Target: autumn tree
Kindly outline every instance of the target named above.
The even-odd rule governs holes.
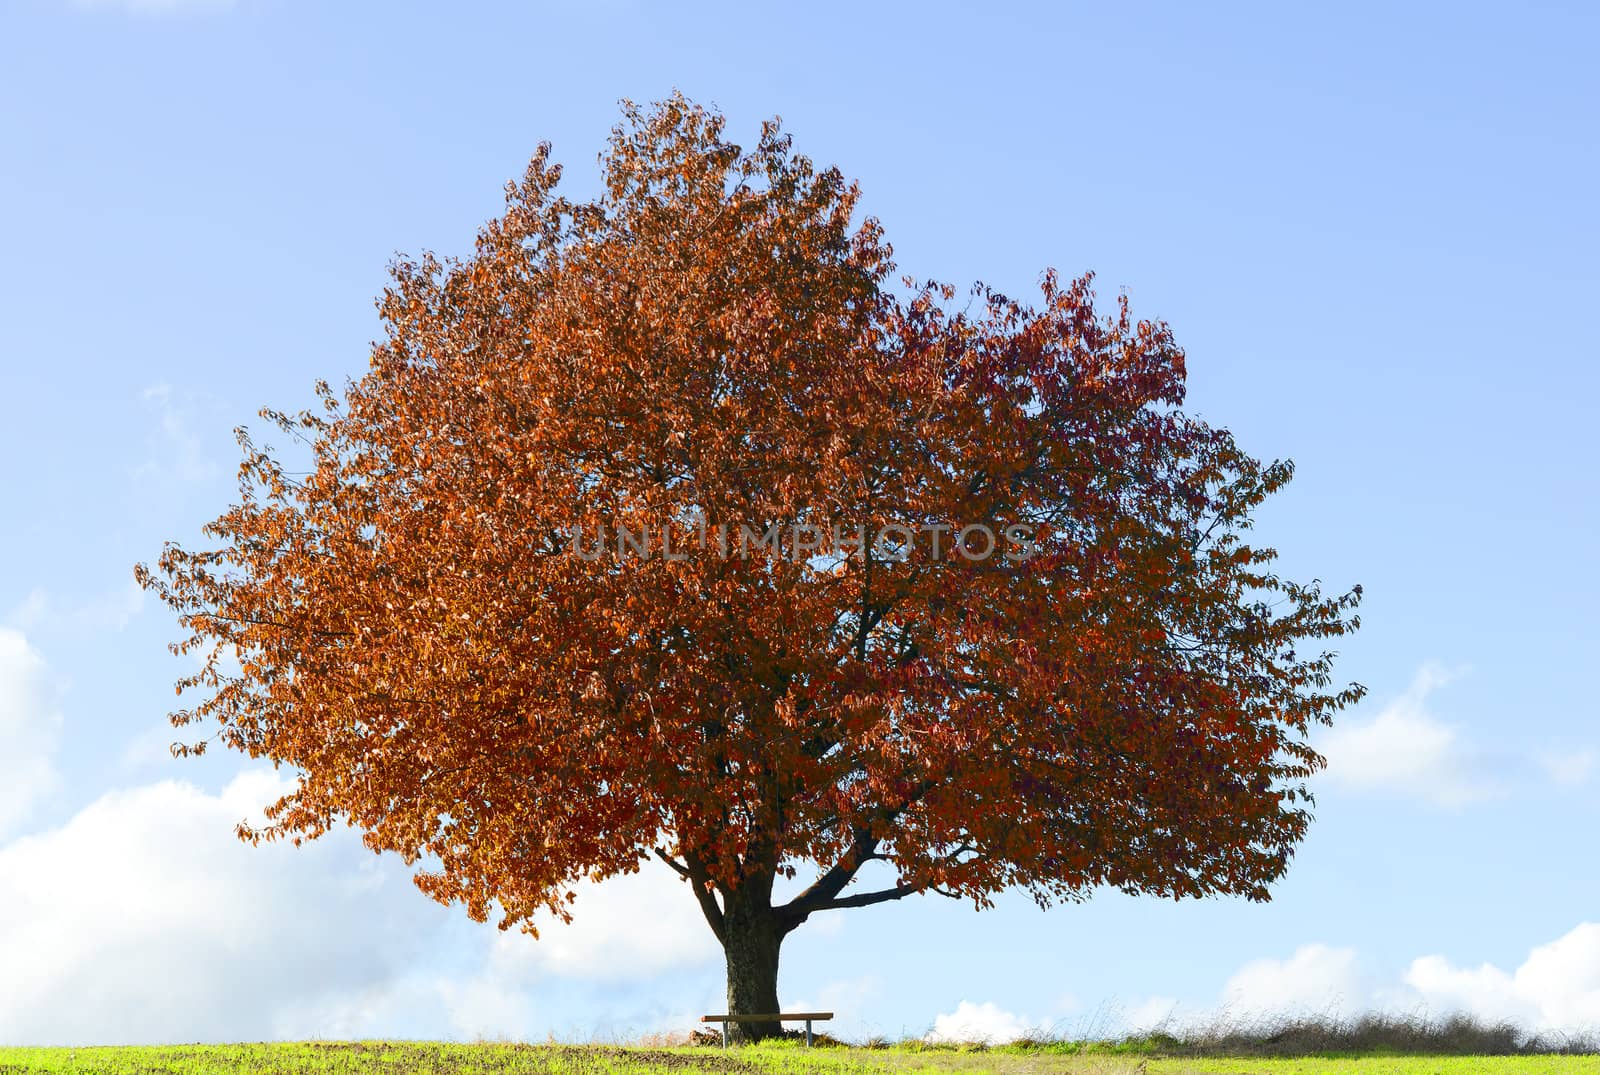
[[[812,915],[936,893],[983,905],[1012,886],[1049,905],[1106,886],[1175,898],[1231,893],[1263,901],[1309,825],[1307,779],[1321,764],[1307,733],[1361,693],[1335,684],[1323,641],[1353,630],[1359,588],[1335,598],[1272,573],[1273,551],[1245,543],[1254,508],[1291,477],[1288,463],[1260,464],[1221,430],[1184,412],[1184,355],[1165,324],[1097,311],[1089,280],[1044,275],[1034,303],[898,278],[878,222],[858,217],[858,188],[795,152],[775,122],[747,149],[725,140],[723,118],[677,96],[648,110],[628,105],[602,156],[603,193],[580,203],[557,193],[560,170],[542,145],[469,256],[398,261],[380,304],[385,332],[364,375],[301,414],[262,413],[303,445],[299,462],[241,432],[240,498],[207,527],[208,548],[168,547],[138,578],[177,611],[186,633],[174,648],[206,657],[174,724],[215,726],[205,738],[290,768],[299,782],[245,838],[315,838],[344,821],[415,866],[424,892],[508,927],[567,912],[574,882],[632,872],[653,856],[677,871],[725,951],[730,1012],[776,1012],[780,944]]]

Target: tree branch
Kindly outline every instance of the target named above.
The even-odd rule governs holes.
[[[787,903],[776,909],[789,928],[794,928],[801,924],[812,911],[822,909],[821,905],[836,898],[857,874],[862,865],[876,856],[877,840],[873,839],[868,831],[858,829],[847,853],[802,892]]]
[[[710,886],[710,878],[699,858],[691,853],[685,852],[684,858],[689,880],[706,921],[719,941],[726,944],[726,934],[723,911],[718,904]]]
[[[864,907],[900,899],[923,890],[919,885],[901,884],[889,889],[833,899],[808,908],[808,914],[817,911]]]
[[[660,847],[656,847],[652,850],[658,858],[669,866],[682,877],[686,879],[690,879],[690,873],[687,867],[673,858]]]
[[[865,906],[882,900],[871,900],[867,903],[839,902],[839,896],[867,861],[884,857],[876,852],[881,839],[873,836],[869,827],[855,829],[851,845],[844,856],[801,893],[784,905],[776,909],[786,929],[792,930],[805,921],[811,912],[838,907]],[[933,781],[925,780],[916,786],[899,806],[881,811],[878,818],[890,825],[908,809],[936,786]]]

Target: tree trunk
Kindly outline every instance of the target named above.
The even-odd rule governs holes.
[[[770,893],[761,892],[758,885],[756,892],[729,893],[724,913],[724,946],[726,962],[728,1015],[780,1013],[777,991],[779,955],[784,932],[770,903]],[[782,1025],[775,1022],[735,1023],[728,1025],[730,1041],[755,1041],[780,1035]]]

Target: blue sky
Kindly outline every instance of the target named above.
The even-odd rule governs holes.
[[[1290,576],[1366,586],[1362,632],[1344,646],[1340,670],[1372,693],[1328,735],[1317,822],[1274,903],[1168,903],[1108,895],[1043,914],[1018,897],[985,914],[933,897],[812,922],[785,947],[783,1000],[838,1008],[845,1033],[1103,1028],[1231,1006],[1462,1008],[1548,1027],[1600,1026],[1600,741],[1594,692],[1600,482],[1591,463],[1600,338],[1595,312],[1600,16],[1584,6],[1201,6],[804,4],[779,14],[744,5],[311,3],[306,0],[10,0],[0,20],[0,511],[0,1042],[228,1039],[312,1035],[583,1037],[679,1026],[720,1005],[721,960],[684,890],[654,872],[580,896],[578,924],[532,943],[471,924],[412,890],[402,868],[338,836],[306,851],[238,847],[231,826],[270,796],[273,777],[232,756],[173,762],[163,721],[183,661],[166,654],[171,618],[131,589],[131,566],[215,515],[232,493],[233,426],[363,370],[386,263],[396,251],[462,252],[540,140],[552,140],[573,192],[587,192],[620,96],[649,101],[677,88],[726,112],[735,141],[778,113],[803,151],[858,178],[908,272],[1027,293],[1044,267],[1096,271],[1104,297],[1126,289],[1138,314],[1167,319],[1190,354],[1191,406],[1262,456],[1295,458],[1299,477],[1260,517]]]

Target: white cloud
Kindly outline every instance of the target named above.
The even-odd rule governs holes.
[[[528,983],[541,973],[603,981],[630,981],[687,966],[720,959],[720,950],[687,884],[663,864],[651,860],[636,874],[616,877],[599,884],[583,881],[574,887],[576,899],[571,908],[573,922],[564,925],[547,915],[537,916],[538,940],[515,930],[498,934],[492,946],[487,974],[501,984]]]
[[[1534,1009],[1517,1001],[1511,975],[1487,963],[1471,969],[1454,967],[1445,957],[1434,955],[1415,959],[1405,975],[1405,983],[1424,996],[1431,998],[1447,1011],[1463,1011],[1493,1019],[1510,1018],[1522,1024],[1530,1022]]]
[[[602,883],[581,882],[573,888],[577,899],[571,906],[572,922],[564,925],[547,914],[537,917],[538,939],[518,931],[496,932],[477,971],[434,983],[454,1034],[467,1038],[494,1038],[520,1035],[539,1018],[535,1000],[537,986],[551,978],[613,986],[637,982],[684,968],[720,965],[720,949],[685,883],[662,863],[650,861],[636,874],[612,878]],[[658,1013],[628,1027],[632,1031],[661,1028],[665,1016]],[[682,1026],[685,1020],[675,1016],[669,1025]]]
[[[283,783],[269,772],[241,775],[215,796],[183,783],[166,782],[104,795],[56,830],[20,838],[0,849],[0,997],[0,1042],[64,1043],[258,1038],[280,1034],[285,1020],[307,1003],[370,988],[396,978],[407,964],[411,938],[433,909],[397,869],[338,836],[297,849],[284,845],[253,848],[236,841],[232,827],[281,793]]]
[[[1404,980],[1434,1008],[1467,1011],[1489,1020],[1509,1020],[1528,1028],[1555,1031],[1584,1031],[1600,1027],[1600,923],[1583,923],[1556,941],[1534,948],[1523,963],[1510,973],[1487,963],[1474,968],[1458,968],[1437,954],[1414,960]]]
[[[12,829],[29,815],[37,801],[56,787],[58,780],[54,763],[63,721],[57,705],[58,692],[43,658],[29,643],[22,631],[0,626],[0,836]]]
[[[1357,953],[1352,949],[1313,944],[1301,947],[1287,960],[1260,959],[1246,964],[1228,980],[1223,990],[1228,1008],[1243,1013],[1288,1013],[1317,1014],[1360,1007],[1366,998],[1358,970]]]
[[[459,1038],[519,1038],[545,1018],[537,1001],[550,979],[561,979],[565,988],[615,989],[688,968],[720,968],[720,949],[684,882],[659,862],[647,862],[639,872],[598,883],[583,881],[574,887],[573,921],[568,926],[541,914],[538,940],[518,931],[486,932],[482,958],[467,972],[401,982],[386,991],[344,1001],[345,1023],[371,1028],[374,1017],[361,1015],[363,1006],[381,1013],[401,1003],[429,1003],[445,1018],[446,1032]],[[589,1028],[589,1032],[620,1038],[651,1030],[682,1029],[700,1014],[671,1011],[632,999],[632,1010],[617,1023]]]
[[[1552,781],[1564,787],[1578,787],[1587,783],[1600,765],[1600,751],[1593,749],[1584,749],[1565,753],[1547,753],[1540,758],[1540,765]]]
[[[1409,688],[1366,722],[1348,722],[1333,727],[1318,745],[1328,762],[1327,778],[1335,784],[1359,790],[1387,792],[1419,798],[1438,806],[1454,807],[1493,796],[1501,791],[1463,742],[1456,727],[1438,718],[1428,707],[1428,696],[1454,679],[1458,674],[1430,663],[1419,670]]]
[[[216,794],[174,780],[107,793],[59,827],[0,846],[0,1043],[93,1043],[373,1036],[523,1036],[544,1017],[538,1002],[556,979],[569,984],[635,982],[716,958],[719,951],[693,900],[665,866],[578,890],[574,925],[548,924],[540,940],[469,924],[416,891],[398,860],[374,856],[343,830],[299,848],[279,844],[251,847],[236,840],[233,827],[287,790],[287,781],[268,770],[243,773]]]
[[[1523,962],[1511,972],[1489,963],[1460,968],[1441,955],[1428,955],[1413,960],[1400,979],[1380,978],[1364,971],[1356,950],[1316,944],[1300,947],[1288,959],[1259,959],[1243,965],[1226,983],[1215,1008],[1191,1010],[1178,1021],[1176,1001],[1154,996],[1122,1017],[1122,1030],[1142,1031],[1165,1025],[1206,1027],[1236,1021],[1245,1026],[1283,1016],[1342,1017],[1377,1011],[1397,1015],[1469,1013],[1491,1023],[1509,1022],[1528,1032],[1586,1035],[1600,1030],[1600,923],[1583,923],[1553,942],[1533,948]]]
[[[992,1002],[974,1003],[963,999],[954,1011],[936,1016],[933,1029],[925,1038],[932,1042],[965,1042],[999,1044],[1048,1033],[1048,1027],[1032,1022],[1026,1018],[1000,1008]]]

